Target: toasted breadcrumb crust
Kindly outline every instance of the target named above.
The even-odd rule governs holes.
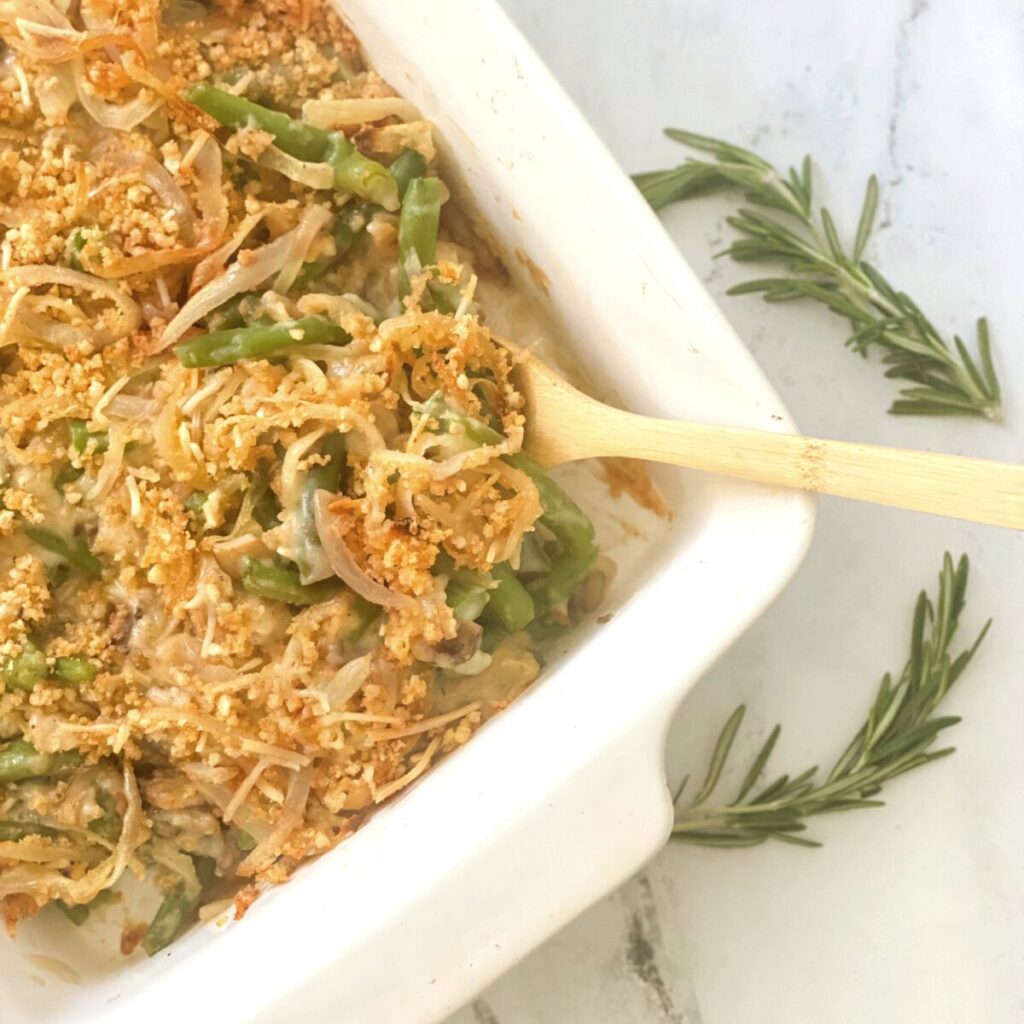
[[[485,571],[513,556],[541,513],[536,486],[498,457],[521,446],[525,416],[507,352],[472,310],[457,317],[420,309],[423,277],[405,307],[396,306],[397,218],[376,209],[362,242],[321,289],[295,298],[273,292],[273,280],[251,298],[253,316],[279,322],[316,314],[347,330],[352,343],[283,360],[252,360],[212,369],[187,369],[160,340],[189,297],[297,226],[316,202],[335,214],[352,198],[318,193],[253,164],[273,138],[252,126],[231,135],[179,97],[185,86],[205,79],[296,116],[305,100],[386,97],[395,94],[361,59],[357,42],[329,7],[307,0],[221,0],[201,23],[163,24],[153,0],[83,0],[73,23],[57,12],[40,27],[16,21],[18,3],[0,3],[0,32],[14,57],[0,65],[0,576],[0,662],[7,665],[34,644],[46,659],[46,677],[27,689],[7,684],[0,694],[0,741],[25,740],[45,756],[77,751],[81,765],[72,776],[0,786],[0,821],[66,821],[70,838],[36,834],[0,843],[0,894],[9,928],[53,899],[84,903],[125,869],[152,871],[163,886],[192,885],[189,855],[210,858],[222,878],[246,878],[234,901],[240,917],[261,889],[354,832],[370,809],[459,745],[534,680],[540,667],[524,633],[503,640],[473,677],[444,676],[428,654],[460,634],[436,567],[441,556],[458,569]],[[293,608],[239,585],[245,557],[271,559],[294,550],[297,479],[328,460],[316,446],[336,432],[346,439],[345,490],[328,511],[359,573],[398,598],[368,623],[365,605],[345,586],[310,607]],[[482,393],[508,441],[504,449],[463,450],[413,411],[437,392],[470,415],[483,415]],[[351,136],[366,154],[384,158],[410,145],[435,158],[429,124],[391,119],[358,127]],[[27,525],[82,542],[103,566],[95,580],[25,534]],[[133,105],[153,110],[130,132],[99,126],[82,105],[99,106],[115,120]],[[440,278],[456,285],[470,274],[471,255],[448,242]],[[89,663],[72,685],[56,676],[59,658]],[[280,506],[278,523],[257,520],[258,491]],[[323,230],[305,256],[333,255],[335,244]]]

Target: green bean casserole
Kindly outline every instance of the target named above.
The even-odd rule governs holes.
[[[363,62],[357,43],[330,7],[304,0],[0,0],[0,779],[0,900],[8,930],[53,903],[78,925],[100,904],[118,905],[120,881],[134,875],[159,894],[155,915],[124,930],[123,950],[159,951],[199,917],[248,906],[260,891],[354,832],[376,806],[406,787],[536,679],[546,643],[598,603],[604,572],[589,519],[523,450],[524,402],[513,381],[516,351],[489,330],[480,298],[505,270],[439,176],[432,126]]]

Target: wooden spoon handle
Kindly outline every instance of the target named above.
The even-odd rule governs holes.
[[[590,426],[591,455],[614,455],[662,462],[771,484],[1024,530],[1024,466],[987,460],[719,426],[658,420],[604,407]]]

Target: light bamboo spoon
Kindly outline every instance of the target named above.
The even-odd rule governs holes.
[[[972,458],[805,437],[740,428],[648,418],[603,405],[581,393],[535,357],[527,355],[520,366],[518,382],[528,402],[526,450],[547,467],[591,457],[615,456],[660,462],[770,484],[1018,529],[1024,528],[1024,466]]]

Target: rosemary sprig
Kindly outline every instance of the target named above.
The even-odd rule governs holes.
[[[865,722],[824,780],[819,780],[816,766],[794,776],[782,775],[757,792],[753,792],[781,733],[777,724],[754,759],[733,800],[725,804],[708,804],[719,782],[746,709],[742,705],[730,716],[717,741],[704,783],[690,805],[678,809],[673,834],[679,840],[709,846],[753,846],[774,839],[809,847],[822,845],[799,834],[806,830],[805,819],[816,815],[883,805],[875,797],[890,779],[952,753],[954,748],[931,749],[939,733],[960,720],[955,717],[934,715],[937,707],[964,671],[990,627],[988,622],[972,645],[955,656],[949,654],[964,606],[969,562],[963,556],[956,566],[947,552],[939,578],[938,598],[934,603],[923,590],[918,597],[914,615],[909,658],[897,681],[887,672]]]
[[[973,357],[961,338],[954,336],[952,349],[911,298],[891,285],[863,256],[874,225],[879,195],[877,178],[869,179],[853,246],[848,253],[841,243],[832,215],[822,207],[816,222],[813,205],[810,157],[785,176],[756,154],[724,142],[679,129],[666,129],[668,138],[714,156],[714,162],[690,158],[676,168],[635,175],[633,180],[656,211],[673,202],[726,189],[739,189],[754,208],[742,208],[727,220],[741,235],[722,254],[744,263],[782,262],[788,271],[782,276],[751,280],[729,289],[729,294],[759,293],[770,303],[812,298],[849,322],[852,331],[845,344],[865,357],[872,348],[882,351],[887,377],[908,382],[888,411],[899,414],[974,415],[996,420],[1001,416],[1001,399],[985,318],[977,321],[977,355]]]

